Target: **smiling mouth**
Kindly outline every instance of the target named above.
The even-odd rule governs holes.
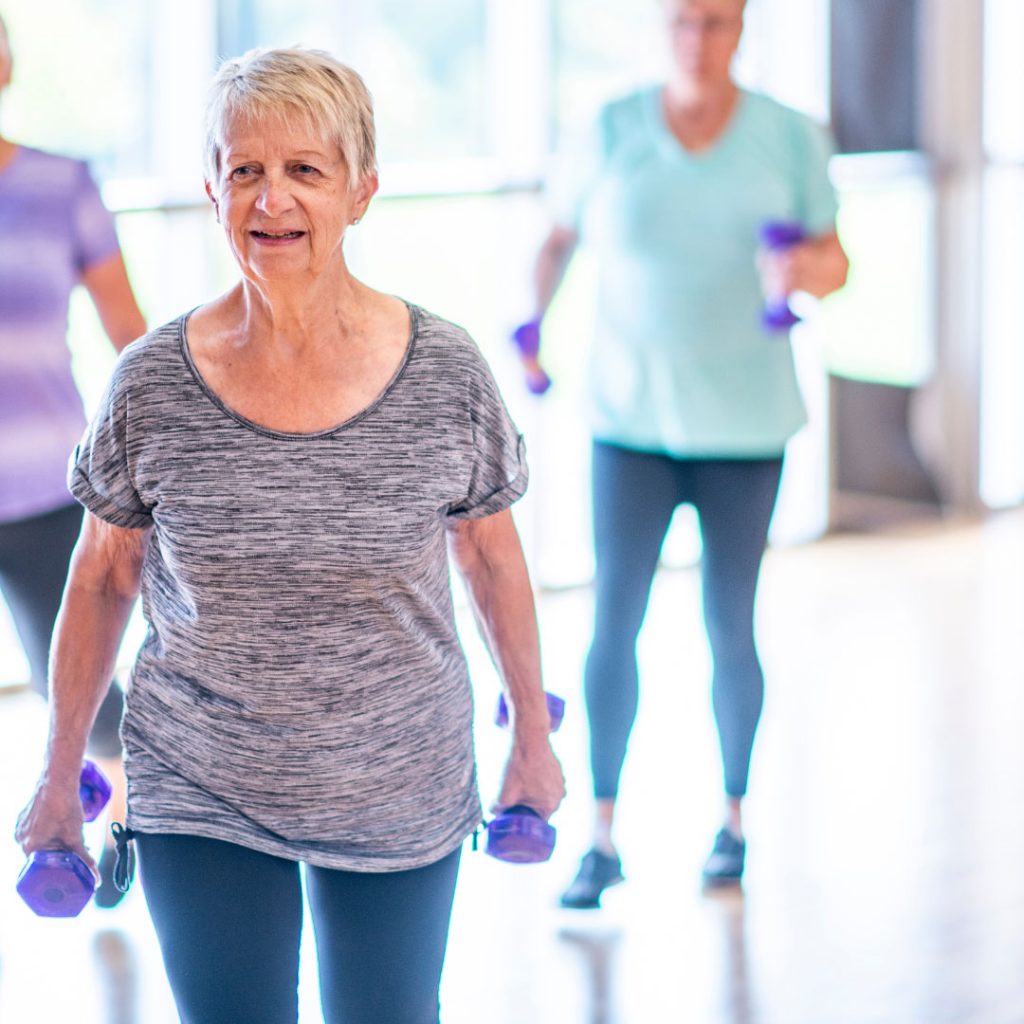
[[[255,230],[250,233],[257,237],[271,239],[285,239],[298,238],[303,236],[306,232],[300,231],[270,232],[267,231]]]

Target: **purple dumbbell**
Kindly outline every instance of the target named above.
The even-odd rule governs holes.
[[[805,240],[806,233],[801,223],[794,221],[769,221],[762,225],[759,232],[760,243],[765,249],[777,251],[784,250]],[[791,309],[786,296],[768,297],[762,309],[761,320],[762,326],[771,331],[786,331],[801,320]]]
[[[75,853],[65,850],[37,850],[30,855],[17,880],[16,887],[20,896],[36,915],[46,917],[76,917],[93,896],[95,885],[94,876],[83,860]],[[110,781],[93,762],[85,759],[80,777],[79,792],[85,821],[94,821],[109,801],[112,791]]]
[[[520,804],[507,808],[486,826],[487,834],[485,852],[498,859],[511,863],[539,863],[549,859],[555,846],[556,830],[529,806]],[[550,732],[558,729],[563,719],[565,703],[563,699],[551,693],[545,693],[550,720]],[[504,728],[509,724],[509,712],[507,703],[503,693],[499,698],[495,718],[496,724]]]
[[[551,693],[545,692],[545,696],[550,719],[550,731],[555,732],[560,728],[564,714],[565,700]],[[503,692],[499,697],[495,715],[495,724],[502,728],[507,728],[509,721],[509,708]]]
[[[84,821],[89,822],[94,821],[101,813],[109,801],[112,794],[112,787],[110,781],[93,761],[84,759],[79,782],[79,794],[83,812]]]
[[[506,809],[487,825],[486,853],[500,860],[511,863],[538,863],[549,860],[555,846],[556,830],[533,809],[525,805],[515,805]]]
[[[518,326],[513,332],[511,338],[518,350],[524,371],[527,388],[533,395],[542,395],[551,387],[551,380],[539,362],[540,336],[540,319],[539,317]]]

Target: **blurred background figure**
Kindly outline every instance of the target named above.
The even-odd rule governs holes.
[[[69,297],[76,285],[85,285],[111,343],[118,351],[145,332],[145,323],[132,292],[111,217],[85,163],[20,145],[0,134],[0,482],[0,589],[9,607],[31,671],[32,686],[45,697],[50,642],[71,556],[82,523],[82,510],[69,493],[66,482],[69,457],[85,428],[83,405],[73,378],[67,341]],[[115,683],[108,692],[89,740],[89,751],[116,785],[109,815],[114,819],[123,816],[123,776],[118,732],[123,696]],[[112,845],[105,846],[100,862],[102,880],[95,899],[101,905],[113,905],[121,897],[111,883]],[[11,81],[13,61],[6,25],[0,18],[0,94]]]
[[[693,504],[701,522],[703,616],[714,663],[712,693],[724,772],[725,814],[703,872],[707,885],[739,882],[745,854],[741,809],[763,697],[763,675],[755,644],[753,620],[756,587],[788,440],[807,420],[785,331],[763,325],[763,301],[799,291],[821,297],[844,285],[848,262],[835,232],[836,200],[828,177],[829,139],[812,120],[733,82],[732,65],[743,27],[744,0],[664,0],[662,5],[672,64],[668,81],[615,100],[602,109],[583,149],[551,187],[554,224],[540,252],[535,271],[536,316],[516,332],[532,391],[545,387],[536,362],[540,324],[580,239],[592,248],[598,265],[598,311],[589,375],[596,611],[585,681],[595,813],[593,842],[561,903],[572,908],[596,908],[603,890],[624,877],[612,834],[619,780],[638,703],[636,644],[663,541],[677,505]],[[771,222],[797,224],[805,239],[784,249],[758,248],[758,237]]]

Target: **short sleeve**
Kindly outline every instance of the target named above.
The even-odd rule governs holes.
[[[468,454],[465,494],[449,505],[448,514],[453,519],[476,519],[500,512],[509,507],[526,492],[528,481],[528,470],[525,455],[525,441],[510,417],[493,376],[480,356],[479,363],[473,369],[468,385],[468,409],[471,425],[471,450]]]
[[[597,118],[584,130],[560,148],[547,179],[545,189],[545,202],[553,224],[579,232],[587,199],[600,178],[603,169],[606,145],[602,116]]]
[[[72,204],[72,237],[75,262],[80,272],[103,261],[120,250],[113,217],[104,205],[99,190],[84,162],[79,167]]]
[[[145,528],[152,524],[151,510],[141,498],[132,480],[129,449],[130,413],[124,356],[116,368],[98,409],[71,457],[68,476],[68,486],[75,499],[94,515],[116,526],[131,528]]]
[[[797,137],[797,164],[800,176],[798,200],[801,205],[800,218],[814,236],[834,230],[838,206],[835,191],[829,176],[829,162],[834,153],[834,145],[828,131],[821,125],[806,117],[800,116]]]

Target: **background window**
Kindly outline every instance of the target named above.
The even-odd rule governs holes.
[[[933,314],[935,219],[934,190],[926,161],[915,153],[846,155],[833,159],[832,175],[840,194],[839,233],[851,264],[847,286],[823,302],[823,340],[829,372],[858,380],[905,386],[923,385],[934,366],[934,333]]]
[[[306,46],[328,50],[360,71],[374,97],[381,163],[476,157],[486,152],[486,4],[481,0],[446,0],[445,4],[417,5],[400,0],[363,0],[358,4],[295,3],[284,0],[228,0],[220,5],[217,48],[224,55],[236,55],[256,46]]]
[[[982,500],[991,507],[1006,507],[1024,501],[1024,402],[1020,399],[1024,380],[1024,296],[1020,285],[1024,275],[1024,247],[1020,227],[1024,220],[1024,121],[1021,117],[1020,98],[1024,93],[1024,67],[1020,60],[1019,43],[1024,33],[1024,5],[1018,0],[987,0],[984,12],[983,111],[983,142],[988,163],[984,178],[982,238],[982,319],[980,486]]]
[[[99,178],[130,177],[151,173],[153,83],[149,58],[153,2],[146,0],[125,4],[109,0],[53,0],[44,4],[25,0],[6,0],[3,9],[14,56],[14,81],[3,97],[4,134],[26,144],[88,159]]]

